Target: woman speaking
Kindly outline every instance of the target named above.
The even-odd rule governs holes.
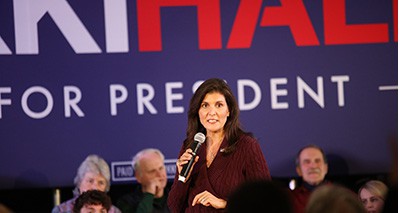
[[[168,203],[171,212],[217,212],[224,211],[229,194],[238,186],[246,181],[263,180],[270,180],[271,178],[267,164],[261,149],[257,141],[251,134],[246,132],[240,127],[239,116],[239,109],[235,98],[230,88],[223,80],[214,78],[207,80],[200,85],[191,99],[188,114],[188,124],[186,133],[186,137],[181,148],[177,162],[177,171],[173,185],[169,194]],[[203,144],[194,155],[192,148],[194,137],[199,132],[204,133],[206,138]],[[191,159],[195,155],[193,166],[189,168],[189,172],[183,181],[178,180],[178,177],[184,167]]]

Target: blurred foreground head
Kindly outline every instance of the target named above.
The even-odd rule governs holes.
[[[306,213],[365,213],[365,210],[361,202],[358,198],[356,194],[352,191],[342,186],[337,185],[333,184],[329,184],[318,187],[311,195],[306,208]]]
[[[255,212],[284,213],[292,213],[292,207],[289,196],[288,192],[282,187],[276,183],[272,181],[256,181],[254,182],[247,182],[238,187],[231,195],[228,199],[227,206],[227,212],[230,213]]]

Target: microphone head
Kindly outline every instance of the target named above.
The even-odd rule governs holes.
[[[199,132],[194,136],[194,140],[200,143],[203,143],[205,141],[206,137],[203,133]]]

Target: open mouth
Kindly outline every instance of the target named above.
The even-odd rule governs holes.
[[[210,119],[206,121],[209,123],[213,123],[212,124],[217,122],[219,120],[214,119]]]

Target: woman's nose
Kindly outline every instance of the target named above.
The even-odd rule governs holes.
[[[212,106],[209,111],[209,115],[215,115],[216,113],[216,111]]]

